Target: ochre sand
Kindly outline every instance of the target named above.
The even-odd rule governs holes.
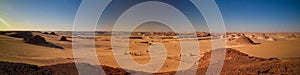
[[[0,61],[18,62],[38,65],[40,66],[51,65],[61,63],[66,63],[73,62],[73,58],[72,47],[72,42],[60,41],[59,40],[62,35],[71,36],[64,34],[59,34],[58,36],[54,35],[48,35],[36,32],[35,31],[34,35],[39,35],[46,38],[47,41],[57,45],[61,46],[65,49],[60,49],[40,46],[24,43],[23,39],[11,37],[6,35],[0,35]],[[295,57],[299,57],[300,49],[299,45],[300,43],[300,39],[298,38],[291,40],[287,40],[283,38],[280,38],[275,41],[270,41],[255,39],[252,40],[262,44],[256,45],[235,45],[235,42],[231,41],[227,42],[227,47],[233,48],[250,55],[258,57],[271,58],[269,57],[282,58]],[[163,67],[158,72],[176,71],[178,67],[180,60],[180,46],[178,40],[174,39],[166,39],[164,40],[153,40],[163,44],[167,50],[168,54],[167,55],[167,59]],[[99,61],[101,65],[105,65],[113,67],[121,67],[117,63],[111,50],[111,41],[107,40],[101,40],[104,38],[106,39],[110,37],[106,36],[97,36],[98,39],[95,44],[96,46],[96,51],[98,55]],[[139,43],[150,40],[138,39],[133,39],[129,41],[130,45],[130,51],[134,52],[138,52],[142,54],[141,56],[132,56],[137,63],[142,64],[147,64],[150,60],[150,56],[146,51],[148,50],[150,45],[143,43]],[[200,55],[211,50],[211,40],[198,40],[200,48]],[[72,38],[67,38],[70,39]],[[72,41],[75,42],[77,41]]]

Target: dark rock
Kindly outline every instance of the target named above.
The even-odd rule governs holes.
[[[267,60],[272,61],[278,61],[280,59],[276,58],[270,58]]]
[[[0,35],[6,35],[6,32],[0,32]]]
[[[197,37],[204,37],[213,36],[209,33],[203,32],[197,32],[196,35],[197,33]]]
[[[44,32],[43,34],[50,34],[48,32]]]
[[[261,72],[262,73],[269,73],[270,69],[268,69]]]
[[[79,75],[78,71],[75,64],[76,63],[55,64],[57,65],[42,66],[40,67],[36,65],[25,64],[21,63],[16,63],[4,62],[0,62],[0,75]],[[100,67],[104,70],[107,75],[130,75],[130,73],[129,73],[124,70],[120,68],[114,68],[107,66],[102,65],[102,66],[95,66],[85,63],[77,63],[77,66],[79,66],[83,68],[86,68],[84,69],[90,72],[80,72],[84,75],[89,74],[93,75],[100,74],[97,72],[101,71],[101,68],[98,67]]]
[[[17,32],[14,34],[8,36],[19,38],[23,38],[26,39],[32,37],[33,36],[31,32],[27,32],[23,31],[25,32]]]
[[[50,35],[58,35],[54,32],[51,32]]]
[[[128,37],[131,39],[143,39],[143,38],[139,36],[133,37],[135,36]]]
[[[26,44],[27,43],[37,45],[49,47],[63,49],[65,48],[49,43],[45,40],[46,39],[38,35],[37,35],[35,36],[34,36],[25,40],[24,38]]]
[[[25,39],[25,43],[27,43],[39,45],[43,45],[47,44],[46,40],[44,40],[46,39],[38,35],[37,35],[35,36],[34,36],[26,40]]]
[[[51,72],[50,70],[41,68],[36,65],[32,65],[20,63],[16,63],[4,62],[0,62],[0,75],[50,75],[52,74],[52,70]]]
[[[60,40],[61,41],[70,41],[66,38],[68,37],[62,36]]]

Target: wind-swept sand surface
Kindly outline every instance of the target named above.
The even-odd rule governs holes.
[[[73,59],[83,60],[87,60],[83,58],[73,58],[72,47],[72,42],[82,43],[80,41],[72,40],[72,37],[70,33],[61,32],[57,32],[53,35],[40,32],[32,32],[32,36],[38,35],[44,38],[47,42],[64,48],[63,49],[52,47],[42,46],[33,44],[25,43],[24,38],[18,38],[9,36],[7,35],[15,34],[15,32],[9,32],[0,35],[0,61],[11,62],[15,62],[31,64],[41,66],[53,65],[57,64],[66,63],[71,63],[75,61]],[[280,63],[289,64],[297,61],[300,55],[300,47],[298,46],[300,43],[299,33],[235,33],[227,33],[227,47],[235,49],[243,53],[248,54],[255,57],[261,58],[265,58],[264,60],[268,60],[267,58],[278,58],[280,59],[275,61],[274,65],[273,61],[268,61],[267,64],[272,62],[273,65],[266,65],[271,69],[267,73],[272,73],[273,68],[283,69],[283,66],[277,67],[273,67]],[[128,41],[123,41],[129,43],[129,52],[120,53],[120,55],[130,56],[139,64],[148,64],[151,58],[149,54],[149,48],[152,46],[157,46],[159,43],[163,45],[167,51],[167,55],[164,64],[158,72],[163,73],[173,71],[177,71],[180,63],[180,57],[186,56],[189,57],[204,57],[198,60],[203,60],[207,52],[211,51],[211,38],[214,39],[211,34],[205,33],[197,33],[200,50],[200,55],[195,55],[191,52],[190,54],[184,55],[180,55],[181,50],[179,41],[177,37],[173,37],[174,33],[150,33],[145,35],[147,36],[139,37],[140,34],[136,34],[137,37],[133,37]],[[100,63],[104,65],[117,68],[121,68],[116,61],[112,50],[113,48],[111,44],[112,41],[110,36],[103,33],[96,34],[95,39],[85,38],[80,39],[86,39],[95,40],[96,53]],[[240,64],[240,65],[249,67],[251,69],[261,68],[250,65],[256,65],[258,64],[262,66],[266,63],[257,62],[245,64]],[[225,74],[235,74],[235,72],[244,71],[248,73],[245,69],[238,68],[236,69],[227,69],[233,72],[222,72]],[[258,71],[252,71],[248,74],[253,74],[259,72],[265,72],[265,70],[269,70],[265,68]],[[289,70],[279,70],[285,73],[289,74]],[[61,41],[61,37],[65,37],[68,41]],[[155,37],[146,37],[151,35],[160,35]],[[162,37],[162,35],[173,35],[171,36],[166,36]],[[298,72],[290,72],[292,75]],[[122,45],[117,45],[117,47],[124,48],[120,46]],[[282,73],[276,71],[275,74]],[[261,43],[259,44],[250,44],[252,43]],[[235,62],[231,62],[230,64],[235,64]],[[93,48],[85,48],[89,50]],[[205,72],[205,70],[201,70],[201,72]],[[123,38],[119,38],[120,40],[125,39]],[[138,71],[144,71],[142,70],[135,70]],[[242,36],[242,40],[239,40]],[[194,44],[189,46],[195,46]],[[229,59],[235,59],[234,57]],[[241,72],[242,75],[244,72]],[[243,37],[247,37],[246,39]],[[299,65],[295,65],[299,67]]]
[[[278,74],[285,75],[295,75],[300,73],[300,67],[299,69],[300,63],[299,64],[300,58],[279,59],[275,58],[265,58],[255,57],[241,52],[234,49],[229,48],[227,49],[226,50],[226,55],[223,68],[221,72],[221,75],[235,74],[252,74],[250,75],[257,74],[273,74],[280,75]],[[57,64],[53,65],[43,66],[39,66],[21,63],[0,62],[0,68],[2,68],[0,71],[1,74],[24,74],[29,75],[33,74],[52,75],[78,75],[78,71],[74,63]],[[102,65],[103,66],[101,66],[105,73],[111,75],[124,75],[142,73],[147,74],[149,73],[145,72],[126,70],[130,72],[126,72],[124,69],[116,68],[111,67]],[[210,54],[212,53],[210,52],[204,54],[203,58],[199,61],[200,63],[195,74],[199,75],[203,75],[205,74],[210,62],[211,58]],[[95,66],[88,64],[84,63],[80,63],[77,65],[82,66],[86,66],[86,69],[89,69],[90,72],[81,72],[81,74],[99,74],[100,66]],[[170,72],[154,73],[154,75],[173,75],[177,72],[176,71],[172,71]],[[185,70],[183,70],[179,71],[185,74],[194,74],[189,71]],[[215,50],[218,51],[222,49],[220,49]],[[93,70],[95,71],[90,71]]]
[[[1,61],[20,62],[33,64],[40,65],[49,65],[53,64],[69,62],[73,62],[72,55],[72,51],[70,50],[66,50],[55,48],[30,44],[24,42],[22,38],[16,38],[3,35],[0,35],[0,54],[0,59]]]

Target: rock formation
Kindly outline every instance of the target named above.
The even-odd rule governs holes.
[[[48,32],[44,32],[43,34],[50,34]]]
[[[18,38],[22,38],[26,39],[32,37],[33,36],[31,32],[27,32],[23,31],[25,32],[17,32],[14,34],[9,35],[9,36]]]
[[[243,36],[239,38],[238,38],[235,40],[234,41],[240,45],[254,45],[259,44],[261,43],[256,43],[249,38],[247,37]]]
[[[58,35],[54,32],[51,32],[50,35]]]
[[[70,41],[66,38],[68,37],[62,36],[60,40],[61,41]]]
[[[0,35],[6,35],[6,32],[0,32]]]
[[[46,39],[38,35],[37,35],[35,36],[34,36],[30,38],[29,37],[26,41],[25,39],[25,43],[27,43],[39,45],[43,45],[47,44],[46,40],[44,40]]]
[[[267,41],[276,41],[278,40],[273,37],[269,37],[268,36]]]
[[[63,49],[63,47],[58,46],[51,43],[48,43],[45,39],[45,38],[38,35],[31,37],[25,40],[24,38],[26,44],[27,43],[37,45],[49,47]]]
[[[290,35],[285,38],[287,40],[294,40],[298,37],[294,34],[292,35]]]
[[[36,65],[25,64],[21,63],[16,63],[4,62],[0,62],[0,75],[79,75],[78,71],[74,63],[56,64],[57,65],[42,66],[40,67]],[[98,67],[102,67],[106,74],[111,75],[126,75],[131,74],[120,68],[114,68],[106,66],[95,66],[85,63],[78,63],[77,67],[78,66],[80,66],[84,67],[90,71],[88,72],[82,72],[82,74],[89,74],[93,75],[100,74],[100,68]]]
[[[0,62],[0,75],[50,75],[51,73],[51,71],[37,66],[38,65],[33,65],[20,63],[16,63],[4,62]]]
[[[299,64],[300,58],[285,59],[283,60],[275,58],[263,58],[251,56],[247,54],[241,52],[237,50],[230,48],[228,48],[224,50],[226,50],[224,63],[222,68],[221,75],[295,75],[300,73],[300,62]],[[215,61],[210,61],[211,59],[211,52],[208,52],[204,54],[204,55],[199,61],[199,62],[196,75],[205,75],[206,72],[210,63]],[[156,75],[172,75],[176,73],[176,71],[172,72],[168,72],[153,74]],[[188,74],[191,72],[184,70],[180,72],[183,72],[184,74]],[[217,49],[213,51],[220,51],[225,49]]]

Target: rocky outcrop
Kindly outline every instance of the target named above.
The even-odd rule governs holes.
[[[33,36],[27,39],[23,39],[25,40],[25,44],[26,43],[37,45],[49,47],[55,48],[64,49],[64,48],[53,44],[46,41],[45,38],[38,35],[34,36]]]
[[[31,32],[21,31],[23,32],[17,32],[14,34],[9,35],[9,36],[18,38],[22,38],[26,39],[32,37],[33,36]]]
[[[6,32],[0,32],[0,35],[6,35]]]
[[[57,65],[42,66],[40,67],[36,65],[33,65],[21,63],[16,63],[4,62],[0,62],[0,75],[79,75],[78,71],[74,63],[56,64]],[[101,66],[103,70],[104,70],[106,74],[111,75],[126,75],[131,74],[120,68],[114,68],[106,66]],[[84,69],[95,70],[91,72],[84,72],[81,74],[90,74],[92,75],[99,74],[100,68],[96,66],[91,65],[86,63],[78,63],[77,67],[78,66],[82,66],[86,68]]]
[[[25,43],[34,44],[39,45],[43,45],[47,44],[46,40],[44,40],[46,39],[38,35],[31,37],[26,40],[25,39]]]
[[[241,45],[256,45],[261,43],[256,43],[249,38],[244,36],[241,37],[234,40],[235,42]]]
[[[50,34],[48,32],[44,32],[43,34]]]
[[[50,35],[58,35],[54,32],[51,32]]]
[[[211,36],[211,34],[206,32],[196,32],[197,36],[198,37],[207,37]]]
[[[276,41],[278,40],[273,37],[269,37],[268,36],[267,41]]]
[[[17,63],[5,62],[0,62],[0,75],[51,75],[52,73],[52,71],[47,69],[43,69],[43,68],[36,66],[38,65],[33,65],[21,63]]]
[[[221,75],[262,75],[260,74],[267,75],[271,75],[269,74],[278,75],[295,75],[300,73],[300,67],[299,69],[300,63],[299,64],[300,58],[287,59],[267,58],[263,58],[251,56],[247,54],[241,52],[237,50],[230,48],[226,48],[228,49],[217,49],[213,51],[217,51],[226,50],[226,54],[224,62],[221,73]],[[203,75],[205,74],[210,63],[211,56],[211,52],[208,52],[204,54],[204,55],[199,61],[199,67],[198,67],[196,75]],[[172,75],[176,73],[177,72],[166,72],[162,73],[158,73],[155,75]],[[189,71],[185,71],[184,69],[183,73],[189,74]]]
[[[60,41],[71,41],[66,38],[68,37],[63,36],[60,38]]]

